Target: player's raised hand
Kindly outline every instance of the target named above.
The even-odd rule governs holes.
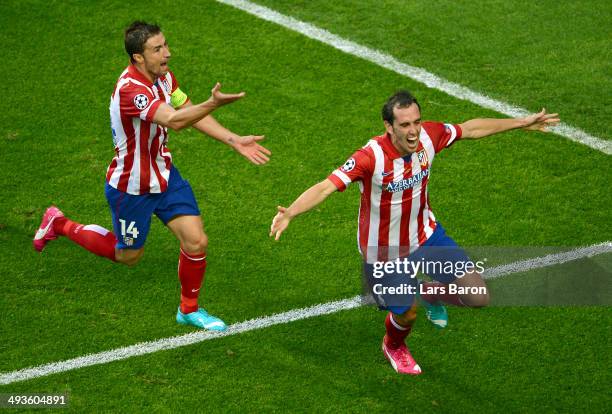
[[[221,83],[217,82],[211,91],[211,98],[215,106],[218,107],[231,103],[245,96],[245,92],[241,92],[237,94],[227,94],[220,91],[221,87]]]
[[[277,206],[278,212],[274,218],[272,223],[270,232],[269,237],[275,237],[275,240],[279,240],[281,235],[288,226],[291,219],[287,211],[288,209],[281,206]]]
[[[545,107],[539,112],[524,118],[526,124],[522,129],[531,130],[536,130],[544,132],[548,132],[548,127],[556,125],[560,122],[560,117],[559,119],[558,113],[551,114],[547,113]]]
[[[262,136],[258,136],[250,135],[241,137],[233,144],[233,148],[239,153],[256,165],[262,165],[266,163],[270,160],[271,151],[257,143],[265,138]]]

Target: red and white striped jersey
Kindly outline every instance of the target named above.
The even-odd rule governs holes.
[[[402,158],[392,143],[389,134],[374,137],[362,148],[357,151],[341,166],[328,177],[337,187],[339,191],[344,191],[351,182],[358,181],[361,193],[358,230],[358,243],[361,254],[368,260],[392,260],[415,250],[431,236],[436,226],[436,220],[430,206],[427,188],[432,164],[435,155],[461,137],[462,132],[460,126],[435,122],[423,122],[417,151]],[[372,257],[376,251],[376,258]]]
[[[171,95],[179,86],[173,74],[169,72],[152,83],[131,64],[120,76],[110,100],[110,114],[114,145],[116,154],[108,168],[106,178],[108,184],[120,191],[135,195],[164,192],[167,188],[172,162],[171,154],[166,146],[168,138],[167,128],[153,123],[153,117],[161,102],[171,104]]]

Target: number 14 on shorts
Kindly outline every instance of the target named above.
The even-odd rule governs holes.
[[[131,221],[126,228],[126,221],[123,219],[119,219],[121,227],[121,236],[123,237],[125,245],[130,245],[133,243],[133,239],[137,239],[139,232],[135,225],[135,221]]]

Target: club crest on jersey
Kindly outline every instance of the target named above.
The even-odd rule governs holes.
[[[139,94],[134,97],[134,104],[139,110],[143,110],[148,106],[149,100],[147,96],[143,94]]]
[[[353,170],[356,164],[354,158],[349,158],[345,163],[340,169],[344,172],[349,172]]]
[[[161,81],[165,90],[169,93],[170,91],[170,85],[168,81],[165,78],[161,80]]]
[[[407,179],[398,180],[389,182],[387,185],[383,186],[383,189],[387,191],[392,193],[404,191],[414,187],[424,179],[430,173],[428,168],[421,171]]]
[[[429,163],[428,157],[427,153],[425,149],[422,150],[417,153],[418,159],[421,166],[422,167],[426,167]]]

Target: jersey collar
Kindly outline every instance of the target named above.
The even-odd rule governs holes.
[[[152,87],[154,83],[152,82],[143,74],[132,64],[131,63],[128,67],[128,72],[130,76],[136,80],[140,81],[148,87]]]

